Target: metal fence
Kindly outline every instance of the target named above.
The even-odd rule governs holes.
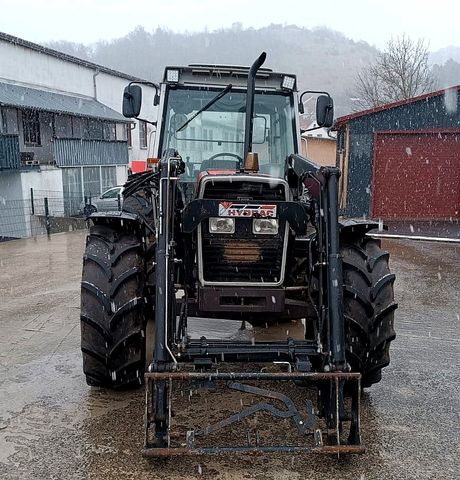
[[[39,235],[63,232],[86,228],[88,224],[80,211],[81,201],[81,195],[63,197],[62,192],[31,190],[30,198],[15,200],[0,198],[0,241],[16,239]],[[72,208],[68,209],[70,204]]]

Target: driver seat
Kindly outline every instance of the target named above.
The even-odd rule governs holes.
[[[200,171],[213,170],[213,169],[220,170],[237,170],[239,167],[239,161],[235,159],[231,160],[215,159],[205,159],[201,164]]]

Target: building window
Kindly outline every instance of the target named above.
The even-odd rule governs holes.
[[[101,121],[93,119],[89,119],[88,122],[88,138],[91,140],[102,140],[103,138],[103,125]]]
[[[3,110],[0,106],[0,135],[1,133],[5,133],[7,132],[6,125],[6,121],[4,117]]]
[[[27,145],[37,146],[41,145],[40,140],[40,127],[39,112],[35,111],[27,110],[22,112],[23,125],[24,143]]]
[[[210,129],[203,128],[202,133],[203,138],[202,145],[202,150],[205,151],[213,151],[213,142],[212,144],[213,138],[213,131]]]
[[[101,191],[103,192],[107,190],[112,187],[116,186],[117,182],[116,173],[116,167],[112,166],[101,166]]]
[[[18,120],[18,110],[10,108],[2,108],[3,120],[3,133],[10,134],[19,135]]]
[[[120,141],[127,141],[127,133],[126,124],[124,123],[116,123],[115,125],[114,123],[115,129],[115,140]]]
[[[227,151],[229,152],[233,152],[237,151],[236,149],[235,140],[235,136],[232,134],[227,133],[229,132],[224,132],[224,142],[228,143],[227,144]]]
[[[84,119],[79,117],[71,117],[72,121],[72,138],[75,138],[82,139],[84,135]]]
[[[95,197],[101,195],[101,174],[99,166],[93,166],[91,167],[83,167],[83,179],[84,195],[87,197]]]
[[[62,168],[63,191],[64,199],[64,211],[66,216],[69,216],[77,214],[81,203],[83,199],[82,186],[82,179],[81,168]]]
[[[116,127],[115,123],[110,123],[104,122],[103,127],[103,139],[106,141],[115,141],[116,139]]]
[[[128,147],[131,148],[132,146],[132,125],[130,124],[128,124],[125,126],[126,130],[126,138]]]
[[[148,141],[147,137],[148,133],[147,128],[147,123],[144,121],[139,121],[139,136],[140,148],[147,148],[147,141]]]
[[[195,136],[196,132],[195,127],[190,127],[190,137],[193,139],[190,143],[190,148],[191,150],[195,150],[196,146],[196,143],[194,139],[196,138]]]
[[[62,174],[64,198],[64,210],[68,216],[77,214],[81,203],[85,196],[92,198],[97,197],[102,193],[111,188],[117,185],[117,170],[116,166],[86,166],[84,167],[66,167],[62,168]]]
[[[55,131],[55,136],[58,138],[72,138],[72,118],[68,115],[56,114],[54,119]]]

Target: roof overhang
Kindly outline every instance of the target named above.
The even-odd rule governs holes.
[[[385,104],[369,109],[357,112],[337,118],[334,127],[338,128],[346,124],[351,120],[365,116],[370,115],[402,106],[418,102],[427,100],[434,97],[444,95],[448,92],[453,92],[460,91],[460,85],[449,87],[443,89],[423,94],[415,97]]]
[[[45,111],[82,117],[86,117],[115,122],[128,123],[131,121],[122,116],[121,114],[92,98],[67,95],[5,83],[0,83],[0,106],[4,106],[41,111]]]

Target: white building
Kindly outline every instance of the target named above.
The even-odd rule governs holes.
[[[324,127],[320,128],[316,122],[312,122],[302,134],[301,137],[301,150],[303,155],[313,160],[317,163],[324,166],[332,166],[336,165],[336,138],[335,133]]]
[[[63,209],[69,214],[75,213],[75,206],[87,195],[98,195],[107,188],[125,182],[130,161],[147,159],[151,127],[143,122],[130,122],[120,114],[124,87],[131,81],[143,80],[0,32],[0,210],[9,201],[28,200],[32,187],[36,195],[47,195],[62,199]],[[155,118],[153,103],[154,89],[150,87],[143,87],[145,98],[142,117],[148,119]],[[27,236],[28,219],[20,236]],[[3,231],[0,217],[0,235],[8,236]]]

